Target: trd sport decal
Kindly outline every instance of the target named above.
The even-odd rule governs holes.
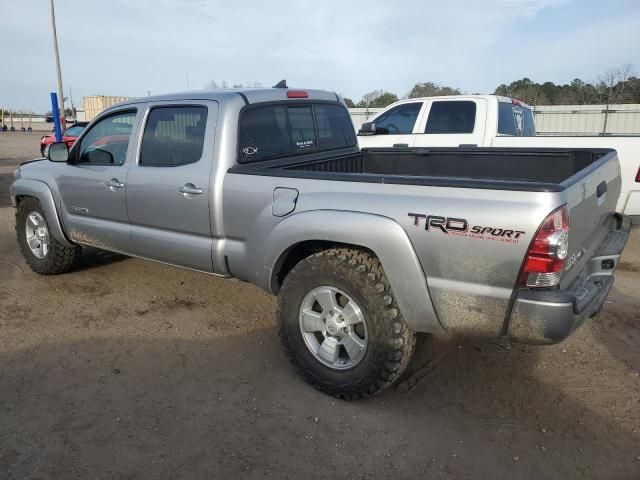
[[[525,232],[523,231],[486,226],[474,226],[470,228],[467,220],[462,218],[446,217],[413,213],[408,213],[408,216],[413,218],[414,226],[419,227],[424,226],[424,231],[437,231],[448,235],[461,236],[480,239],[492,240],[507,243],[518,243]]]

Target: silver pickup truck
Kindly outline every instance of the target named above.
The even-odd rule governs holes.
[[[347,400],[373,394],[393,383],[402,374],[413,353],[416,332],[510,339],[518,342],[549,344],[563,340],[580,324],[597,313],[613,284],[613,273],[630,232],[630,219],[614,212],[620,189],[620,171],[615,151],[604,149],[394,148],[359,150],[348,112],[339,96],[325,91],[280,88],[194,92],[136,99],[110,108],[89,125],[69,152],[65,143],[51,145],[46,157],[20,165],[11,189],[19,245],[30,268],[44,275],[71,271],[85,245],[253,283],[278,297],[279,333],[295,368],[316,388]]]

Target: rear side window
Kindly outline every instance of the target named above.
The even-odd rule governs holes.
[[[475,102],[467,101],[434,101],[431,106],[425,131],[428,134],[457,134],[472,133],[474,129],[476,113],[476,106]]]
[[[531,137],[536,135],[534,120],[533,115],[531,110],[516,104],[504,102],[499,102],[498,134],[513,136],[518,136]]]
[[[241,114],[239,126],[239,163],[246,163],[322,150],[328,150],[356,145],[355,133],[348,112],[343,106],[327,104],[281,105],[250,107]]]
[[[185,165],[197,162],[202,156],[207,115],[207,108],[203,106],[174,106],[170,107],[156,107],[150,111],[145,128],[141,147],[140,164],[144,166],[164,167]]]
[[[397,106],[384,113],[375,119],[374,122],[377,129],[386,129],[388,134],[407,134],[412,133],[418,115],[422,106],[421,102],[415,103],[408,103]]]

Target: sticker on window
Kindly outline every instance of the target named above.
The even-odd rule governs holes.
[[[242,151],[245,155],[253,155],[257,153],[259,148],[255,147],[248,146],[248,147],[243,148]]]
[[[314,141],[312,140],[308,140],[304,141],[297,141],[295,142],[298,149],[304,149],[310,147],[311,147],[314,145]]]
[[[515,125],[518,136],[522,136],[524,129],[524,111],[521,107],[514,105],[512,108]]]

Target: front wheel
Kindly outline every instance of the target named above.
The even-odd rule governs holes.
[[[16,213],[16,232],[19,245],[26,262],[34,272],[45,275],[49,275],[65,273],[75,266],[80,256],[81,247],[75,245],[67,247],[59,242],[51,235],[46,216],[38,200],[34,198],[25,198],[20,201]]]
[[[299,262],[286,277],[279,294],[278,315],[280,335],[285,348],[294,366],[310,384],[322,391],[339,398],[354,399],[370,396],[389,386],[402,374],[409,362],[415,346],[415,336],[408,328],[397,305],[387,278],[378,259],[369,253],[354,249],[336,248],[315,254]]]

